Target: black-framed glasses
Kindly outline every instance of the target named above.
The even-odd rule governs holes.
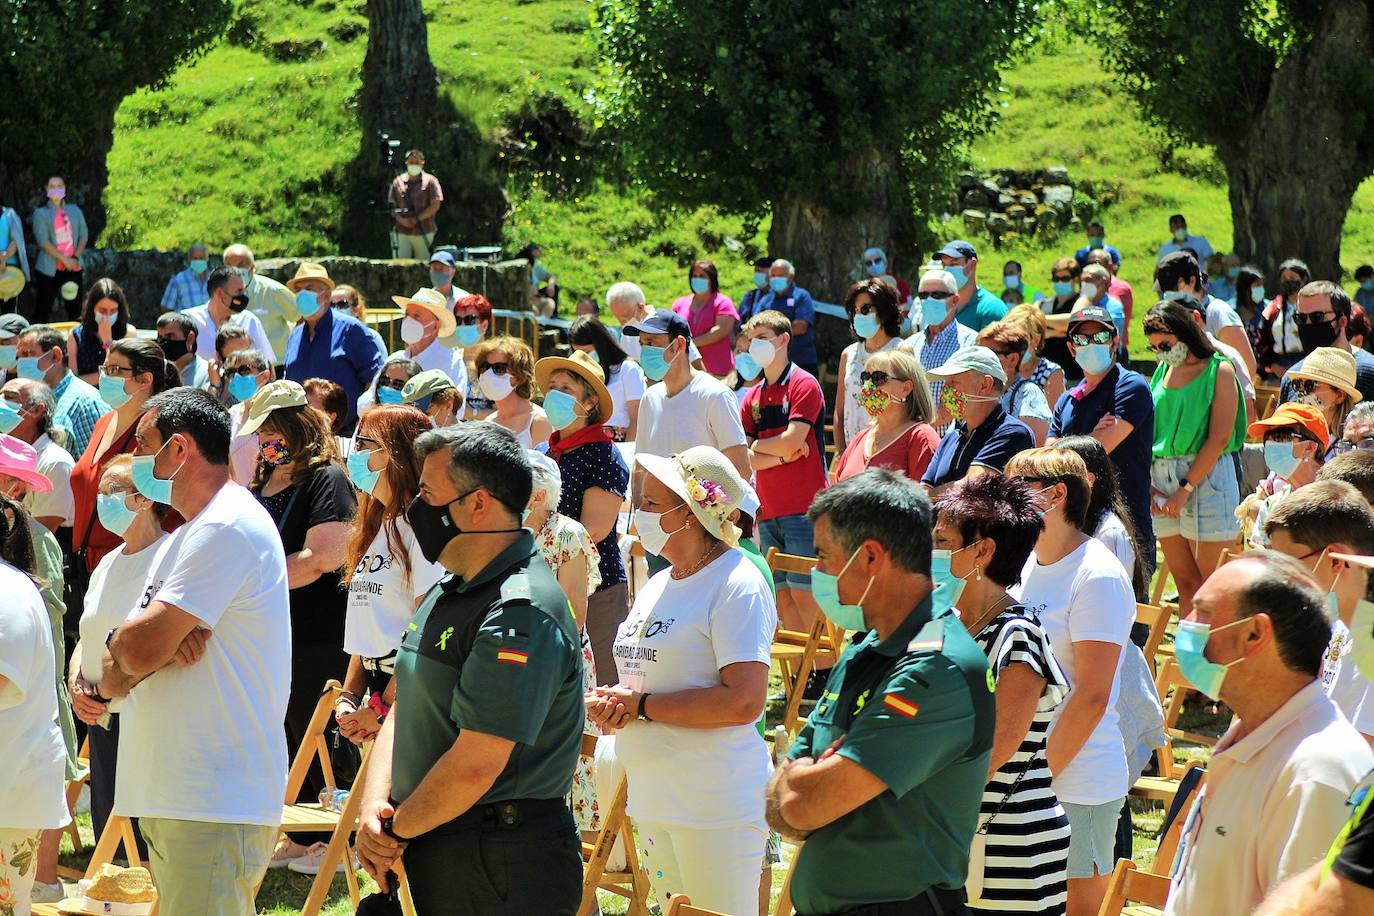
[[[1340,454],[1344,454],[1354,450],[1365,451],[1374,451],[1374,436],[1365,436],[1353,442],[1347,439],[1341,439],[1336,442],[1333,447],[1336,453]]]
[[[1115,336],[1115,332],[1110,330],[1103,330],[1089,334],[1071,334],[1068,339],[1077,347],[1084,347],[1092,345],[1101,345],[1110,344]]]
[[[131,377],[136,371],[131,367],[124,367],[106,363],[101,366],[99,371],[109,376],[120,375],[126,373]]]
[[[1050,279],[1054,282],[1072,282],[1075,277],[1071,274],[1052,274]]]
[[[1294,322],[1298,325],[1316,325],[1327,324],[1336,319],[1336,313],[1330,309],[1325,311],[1300,313],[1294,315]]]
[[[476,368],[479,374],[484,371],[490,370],[494,374],[499,376],[506,375],[510,370],[510,366],[509,362],[494,363],[486,362],[482,362],[477,364]]]
[[[1307,435],[1291,429],[1278,429],[1266,433],[1264,437],[1264,443],[1271,443],[1288,444],[1297,442],[1316,441],[1316,440]]]
[[[865,259],[863,263],[867,266],[872,266],[885,263],[885,260],[882,258],[873,258],[869,259]]]
[[[1149,352],[1163,354],[1170,352],[1176,344],[1174,343],[1163,343],[1159,344],[1147,344],[1146,348]]]
[[[1018,350],[1011,350],[997,349],[990,347],[986,347],[999,357],[1016,356],[1022,356],[1022,351]]]
[[[460,316],[455,317],[456,324],[460,326],[473,326],[478,324],[480,320],[479,316],[475,314],[470,315]]]
[[[353,303],[347,299],[336,299],[338,300],[331,299],[330,305],[332,308],[347,309],[351,309],[353,307]]]
[[[1311,379],[1292,379],[1291,384],[1294,391],[1300,395],[1307,395],[1315,393],[1319,384],[1323,384]]]
[[[861,382],[866,383],[871,381],[874,385],[880,387],[891,380],[891,376],[886,372],[882,370],[865,370],[860,373]]]
[[[232,370],[227,370],[228,374],[242,376],[255,376],[261,371],[249,365],[244,365]]]
[[[378,449],[382,448],[382,443],[373,438],[361,435],[355,435],[354,440],[355,446],[355,450],[363,450]],[[364,444],[369,444],[371,448],[364,448]]]
[[[377,383],[379,387],[385,387],[397,390],[402,390],[406,384],[406,380],[400,380],[387,377],[380,377]]]
[[[943,301],[951,298],[957,294],[941,290],[942,291],[923,291],[919,292],[918,297],[922,299],[933,299]]]
[[[849,317],[853,318],[856,314],[865,315],[876,313],[876,306],[870,302],[866,302],[856,307],[851,306],[846,309]]]

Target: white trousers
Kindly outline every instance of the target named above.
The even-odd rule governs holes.
[[[767,841],[767,832],[751,825],[708,829],[687,829],[659,823],[637,822],[643,865],[662,905],[666,910],[669,894],[687,894],[694,906],[731,914],[757,913],[760,873]]]

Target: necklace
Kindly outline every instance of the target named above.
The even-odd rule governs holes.
[[[672,579],[679,580],[687,578],[693,575],[705,566],[709,561],[715,557],[724,546],[723,542],[716,541],[709,547],[698,561],[685,571],[679,572],[674,568],[670,574]]]
[[[1003,595],[989,606],[968,630],[971,635],[975,635],[980,632],[995,615],[998,610],[1011,602],[1011,596],[1004,592]]]

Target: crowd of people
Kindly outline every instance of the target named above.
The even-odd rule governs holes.
[[[1126,357],[1135,299],[1097,222],[1084,249],[1056,261],[1042,296],[1010,261],[999,293],[981,286],[975,246],[952,240],[909,282],[876,247],[841,303],[852,333],[828,392],[821,381],[815,303],[787,259],[763,257],[737,307],[708,259],[689,265],[686,295],[655,309],[635,282],[617,281],[604,295],[615,326],[580,308],[561,356],[494,332],[491,303],[456,286],[452,255],[427,252],[432,286],[394,297],[403,347],[391,352],[368,322],[365,297],[308,262],[284,285],[257,274],[248,248],[232,244],[212,270],[200,245],[169,284],[153,339],[134,330],[125,293],[109,278],[90,284],[69,333],[11,312],[0,316],[0,581],[0,723],[14,742],[0,796],[0,911],[64,897],[55,864],[82,732],[89,740],[92,826],[133,817],[165,914],[248,913],[267,868],[319,873],[326,844],[280,831],[289,760],[312,741],[310,720],[326,680],[341,681],[326,742],[337,778],[359,770],[358,863],[391,895],[401,857],[419,913],[574,913],[582,892],[581,841],[594,839],[622,776],[642,862],[655,893],[737,916],[766,911],[780,838],[800,844],[789,891],[799,914],[1098,913],[1116,860],[1131,855],[1128,792],[1162,739],[1162,713],[1135,616],[1161,561],[1178,595],[1174,659],[1189,687],[1232,716],[1185,821],[1166,912],[1174,915],[1369,911],[1374,897],[1374,817],[1368,814],[1374,738],[1374,363],[1361,308],[1341,286],[1287,260],[1271,299],[1258,272],[1216,254],[1176,216],[1139,329],[1156,363],[1148,379]],[[764,737],[776,631],[807,632],[823,614],[841,648],[800,685],[810,716],[787,748]],[[80,269],[81,221],[51,192],[55,253],[35,268],[62,281]],[[812,572],[772,572],[770,550],[816,561]],[[426,246],[426,208],[411,198],[410,247]],[[330,788],[312,771],[298,800]]]

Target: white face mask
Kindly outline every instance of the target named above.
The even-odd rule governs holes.
[[[499,401],[508,396],[515,386],[509,375],[498,375],[489,369],[479,375],[479,384],[484,396],[493,401]]]
[[[421,340],[425,334],[425,326],[419,321],[410,317],[405,317],[402,322],[400,331],[400,335],[403,341],[408,344],[413,344]]]
[[[417,164],[407,164],[407,173],[412,176],[417,176],[421,174],[424,166]]]
[[[761,368],[768,368],[777,356],[778,349],[771,340],[756,339],[751,342],[748,350],[749,354]]]
[[[1099,293],[1099,289],[1095,283],[1087,282],[1081,283],[1081,295],[1091,301],[1096,299]]]
[[[646,551],[656,556],[660,556],[673,535],[688,527],[685,519],[680,527],[672,531],[665,531],[662,526],[662,516],[667,513],[657,513],[640,510],[636,510],[635,517],[635,523],[637,534]],[[680,505],[669,510],[674,512]]]

